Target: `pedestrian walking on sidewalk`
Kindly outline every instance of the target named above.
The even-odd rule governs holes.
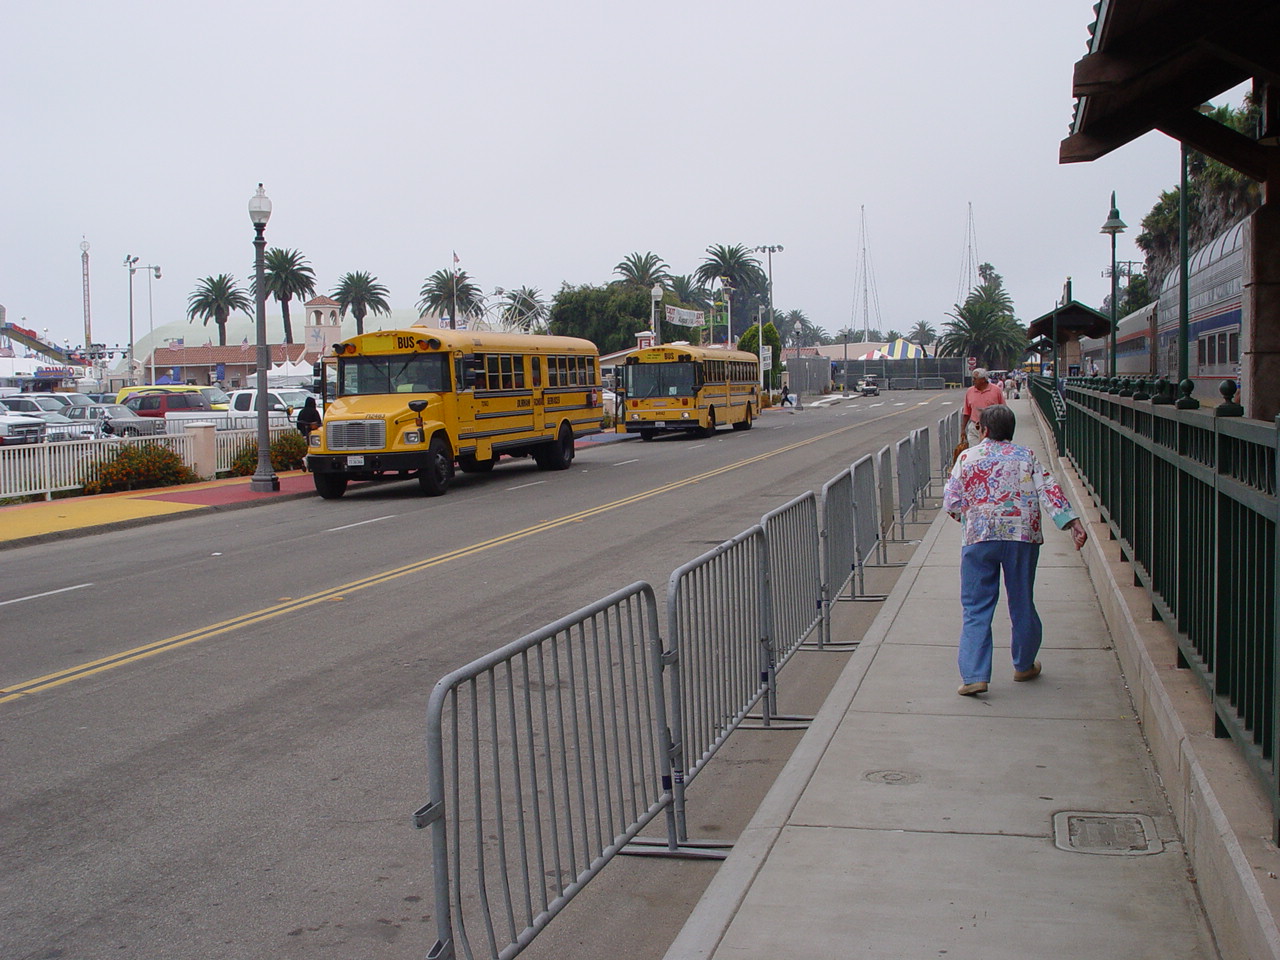
[[[989,406],[1006,403],[1002,390],[988,381],[988,371],[982,367],[972,371],[973,385],[966,391],[962,411],[962,419],[965,425],[965,436],[970,447],[976,446],[980,439],[978,432],[978,423],[981,412]]]
[[[991,678],[993,649],[991,625],[1003,570],[1012,627],[1012,653],[1015,681],[1033,680],[1041,673],[1041,664],[1036,658],[1042,641],[1042,625],[1034,604],[1034,581],[1042,537],[1042,515],[1047,514],[1059,529],[1069,529],[1078,551],[1087,540],[1087,533],[1057,482],[1029,449],[1012,442],[1017,419],[1009,406],[1001,404],[983,408],[979,420],[979,442],[959,454],[944,488],[943,509],[962,524],[961,597],[963,612],[958,661],[962,681],[958,694],[969,696],[987,692]]]

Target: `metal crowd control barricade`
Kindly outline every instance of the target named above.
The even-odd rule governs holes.
[[[878,566],[899,566],[904,564],[888,562],[886,544],[893,542],[909,542],[892,538],[893,527],[895,520],[895,505],[893,489],[894,477],[891,448],[886,444],[876,455],[876,470],[879,507],[879,559]]]
[[[915,456],[915,476],[918,496],[917,503],[922,498],[932,498],[932,467],[930,461],[930,436],[928,427],[922,427],[913,431],[912,445]]]
[[[906,524],[915,518],[916,510],[917,485],[915,479],[915,458],[911,437],[907,436],[897,442],[895,459],[897,472],[899,531],[901,539],[906,540]]]
[[[763,528],[758,524],[672,572],[667,593],[668,638],[661,660],[669,674],[669,703],[671,707],[672,777],[676,836],[682,850],[714,850],[727,844],[689,844],[686,828],[685,789],[757,703],[762,703],[765,727],[771,724],[768,691],[775,678],[766,627],[769,620],[769,592],[765,589],[766,543]]]
[[[877,516],[877,488],[873,458],[869,454],[855,462],[851,469],[853,484],[853,496],[856,584],[853,600],[878,602],[888,598],[884,594],[867,594],[865,588],[865,570],[867,566],[889,566],[884,561],[884,545],[886,521]],[[892,526],[892,494],[890,489],[890,505],[887,523],[890,530]],[[871,560],[874,550],[882,562],[876,563]],[[888,459],[888,447],[881,452]]]
[[[831,636],[831,606],[842,597],[846,585],[850,590],[850,600],[856,594],[855,579],[860,572],[858,555],[853,471],[850,467],[824,484],[820,495],[821,505],[821,627],[819,649],[846,649],[856,646],[856,642],[833,643]]]
[[[659,661],[661,652],[656,601],[651,586],[638,582],[451,673],[438,682],[429,700],[427,720],[428,802],[414,814],[414,826],[432,828],[437,939],[429,960],[482,957],[507,960],[521,951],[592,877],[651,821],[666,809],[670,835],[674,835],[665,699]]]
[[[776,668],[780,669],[795,651],[818,628],[821,618],[821,578],[817,497],[810,491],[767,513],[761,520],[766,539],[768,562],[766,570],[771,611],[770,634],[776,659]]]

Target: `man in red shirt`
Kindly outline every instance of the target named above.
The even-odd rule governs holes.
[[[981,440],[979,433],[978,422],[982,410],[990,406],[1006,404],[1002,390],[989,383],[986,368],[976,368],[973,373],[973,385],[966,391],[962,415],[966,430],[966,436],[969,446],[976,446]]]

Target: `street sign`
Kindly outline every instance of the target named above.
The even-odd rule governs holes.
[[[967,358],[967,368],[971,371],[977,368],[977,358],[971,356]]]
[[[763,370],[767,371],[772,369],[772,346],[767,344],[762,346],[761,366]]]

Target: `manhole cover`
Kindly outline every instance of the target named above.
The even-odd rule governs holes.
[[[870,782],[897,785],[913,784],[920,782],[920,776],[909,772],[890,770],[871,771],[863,775],[864,779]]]
[[[1163,851],[1163,845],[1156,832],[1154,821],[1146,815],[1134,814],[1117,814],[1065,811],[1054,815],[1055,845],[1062,850],[1099,855],[1122,855],[1133,856],[1159,853]]]

